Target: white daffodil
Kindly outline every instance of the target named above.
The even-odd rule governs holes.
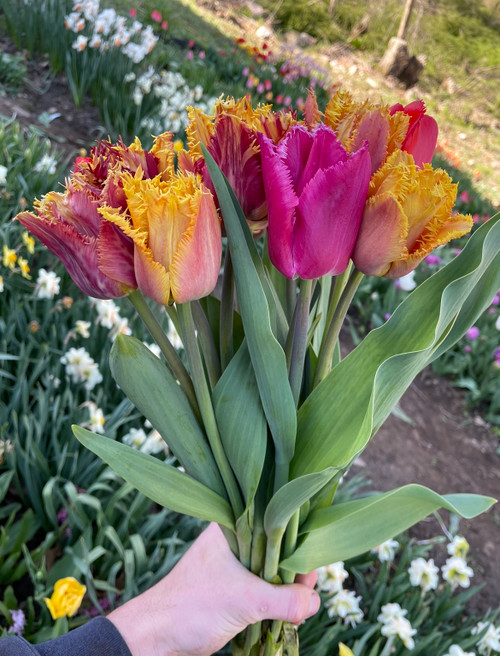
[[[381,562],[385,562],[392,561],[399,546],[399,542],[393,539],[389,539],[371,550],[371,553],[376,554]]]
[[[465,559],[469,550],[469,544],[465,538],[457,535],[453,539],[447,546],[447,551],[450,556],[455,556],[460,558]]]
[[[348,572],[344,569],[344,562],[340,561],[335,563],[322,567],[317,570],[318,576],[317,586],[320,591],[333,595],[342,590],[343,583],[348,576]]]
[[[325,602],[325,607],[330,618],[336,616],[341,618],[345,624],[348,624],[354,627],[363,619],[364,614],[359,605],[361,597],[356,595],[354,591],[341,590]]]
[[[500,627],[496,627],[492,622],[479,622],[476,627],[472,630],[472,634],[476,635],[482,633],[487,630],[477,643],[478,650],[480,654],[484,654],[490,656],[491,652],[500,652]]]
[[[452,557],[448,558],[445,564],[441,567],[443,578],[452,585],[452,589],[458,586],[465,588],[470,587],[470,579],[474,574],[473,570],[469,567],[464,559],[453,555]]]
[[[432,589],[436,589],[439,582],[439,576],[438,578],[439,569],[434,563],[433,559],[429,559],[428,561],[421,557],[411,561],[410,568],[408,569],[411,585],[421,587],[423,593]]]
[[[52,299],[57,294],[59,294],[60,288],[60,278],[54,272],[45,270],[43,267],[39,270],[35,288],[35,296],[40,299]]]

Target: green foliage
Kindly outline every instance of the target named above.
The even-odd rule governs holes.
[[[0,163],[7,168],[5,184],[0,183],[0,235],[5,242],[12,230],[10,220],[19,212],[25,209],[30,209],[34,199],[55,188],[66,172],[68,164],[67,160],[59,150],[36,128],[25,129],[14,119],[7,120],[0,118]]]
[[[0,90],[4,90],[10,94],[16,93],[21,85],[24,81],[26,76],[26,66],[24,58],[18,55],[10,55],[7,53],[0,52]]]

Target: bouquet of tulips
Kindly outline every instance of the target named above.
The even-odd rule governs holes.
[[[213,117],[190,107],[186,150],[176,151],[170,133],[157,136],[149,152],[136,140],[132,145],[99,143],[87,158],[79,159],[63,193],[50,193],[36,203],[36,214],[24,212],[16,218],[60,258],[81,290],[90,296],[105,299],[127,295],[163,352],[164,362],[134,337],[118,335],[111,352],[110,367],[117,384],[164,438],[181,467],[176,467],[104,436],[74,426],[75,436],[136,488],[168,509],[218,523],[242,564],[272,583],[291,582],[297,574],[368,551],[441,507],[469,518],[487,509],[495,500],[481,496],[456,493],[442,496],[417,484],[341,503],[334,498],[340,480],[391,411],[418,372],[457,341],[483,312],[500,286],[500,221],[494,218],[477,230],[457,258],[412,292],[383,326],[373,331],[344,359],[340,359],[339,332],[362,275],[396,278],[411,272],[431,250],[471,230],[472,218],[452,212],[457,189],[445,172],[431,167],[438,129],[421,101],[392,107],[357,101],[340,90],[321,112],[311,91],[301,118],[292,109],[275,113],[269,105],[252,108],[249,99],[218,101]],[[233,652],[256,655],[299,652],[294,627],[266,621],[234,639]],[[165,307],[183,340],[183,359],[168,340],[157,314]]]

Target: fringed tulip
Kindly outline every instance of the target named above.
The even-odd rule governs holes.
[[[435,119],[425,114],[426,110],[424,102],[419,99],[409,104],[404,107],[400,104],[393,105],[390,109],[391,117],[400,113],[407,115],[409,118],[408,130],[400,148],[413,156],[415,163],[418,167],[422,167],[424,163],[430,163],[436,147],[438,134],[438,127]]]
[[[127,202],[127,212],[122,212],[117,208],[100,208],[100,212],[105,219],[118,227],[133,240],[134,250],[135,272],[139,288],[145,296],[165,305],[173,301],[179,303],[197,299],[210,294],[215,287],[220,269],[222,244],[220,222],[212,195],[196,175],[188,174],[173,175],[168,181],[162,181],[159,176],[153,179],[142,179],[140,171],[134,177],[130,175],[124,176],[123,187]]]
[[[275,267],[290,279],[296,276],[306,279],[314,279],[326,275],[338,275],[346,269],[354,247],[365,203],[371,171],[369,153],[365,147],[349,155],[329,128],[319,125],[311,131],[302,126],[297,125],[292,127],[277,146],[261,133],[259,139],[262,155],[262,170],[268,207],[268,245],[270,258]]]
[[[344,147],[351,153],[357,151],[366,141],[370,155],[372,174],[379,169],[393,152],[401,147],[408,130],[409,118],[404,112],[396,112],[391,115],[389,106],[383,106],[375,104],[367,100],[362,103],[356,102],[347,91],[338,91],[329,101],[325,110],[324,123],[333,130]]]
[[[232,99],[225,101],[219,100],[216,105],[215,115],[212,119],[194,107],[189,109],[190,122],[186,131],[188,136],[189,153],[183,152],[179,154],[179,165],[181,169],[201,174],[205,185],[215,194],[200,148],[200,142],[204,144],[228,180],[243,210],[252,231],[257,232],[265,228],[267,219],[267,208],[261,170],[261,158],[257,137],[257,133],[263,133],[275,143],[280,140],[292,124],[296,122],[293,114],[289,112],[272,113],[271,105],[259,106],[253,110],[249,98],[243,98],[236,102]]]
[[[66,183],[66,191],[62,193],[51,192],[35,205],[36,214],[24,212],[17,216],[18,220],[60,258],[76,284],[84,293],[96,298],[105,299],[123,296],[137,287],[134,269],[134,248],[132,240],[113,224],[103,220],[98,210],[102,206],[117,208],[123,211],[127,208],[122,178],[125,173],[132,174],[139,170],[145,178],[155,177],[168,178],[173,175],[174,152],[171,133],[166,133],[156,138],[153,147],[149,152],[143,149],[138,139],[127,148],[121,140],[116,144],[101,142],[91,149],[90,157],[77,158],[71,180]]]
[[[17,216],[18,220],[62,261],[73,280],[83,293],[96,298],[103,299],[117,298],[126,294],[137,287],[133,264],[133,246],[131,240],[112,225],[106,225],[99,215],[95,201],[89,194],[69,186],[64,194],[50,192],[39,202],[35,202],[36,214],[24,212]],[[99,268],[103,262],[109,263],[106,275]]]
[[[456,186],[443,170],[433,170],[429,164],[424,164],[422,168],[417,167],[412,156],[404,151],[396,151],[372,178],[360,229],[353,256],[354,265],[362,272],[369,275],[398,278],[409,273],[435,248],[467,233],[473,225],[472,217],[452,213],[456,195]]]

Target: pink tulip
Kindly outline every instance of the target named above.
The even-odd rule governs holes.
[[[155,10],[153,10],[151,14],[151,19],[156,22],[159,23],[163,22],[162,21],[162,15],[159,11]]]
[[[393,105],[390,109],[391,116],[400,111],[409,116],[409,124],[406,136],[402,144],[401,149],[413,155],[416,165],[421,168],[424,163],[430,163],[432,159],[436,146],[438,134],[438,127],[435,119],[425,114],[426,109],[423,100],[418,100],[409,104],[404,107],[400,104]]]
[[[299,125],[293,125],[277,146],[262,134],[258,135],[262,156],[262,172],[268,208],[268,241],[270,258],[275,267],[290,279],[296,276],[306,279],[314,279],[326,275],[338,275],[347,268],[356,240],[366,199],[371,172],[370,156],[365,146],[350,156],[337,139],[332,130],[321,124],[310,131]]]

